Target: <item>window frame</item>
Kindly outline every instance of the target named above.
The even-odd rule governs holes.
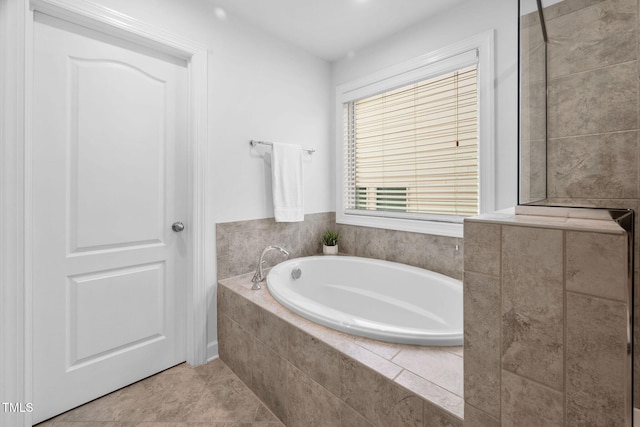
[[[452,222],[445,217],[441,220],[428,215],[416,214],[414,219],[409,216],[405,218],[394,218],[382,211],[346,212],[344,190],[345,185],[343,104],[352,101],[423,80],[445,73],[468,59],[469,52],[477,53],[479,110],[478,114],[479,124],[479,214],[495,210],[495,147],[494,56],[494,38],[493,29],[456,43],[336,87],[335,102],[336,124],[336,219],[337,223],[415,232],[455,237],[463,237],[463,222]]]

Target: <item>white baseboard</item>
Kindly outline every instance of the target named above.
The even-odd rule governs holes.
[[[218,358],[219,357],[218,348],[218,340],[211,342],[210,341],[207,345],[207,362]]]

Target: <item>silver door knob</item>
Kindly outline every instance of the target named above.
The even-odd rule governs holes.
[[[183,223],[179,221],[172,223],[172,230],[175,232],[179,232],[183,231],[185,227]]]

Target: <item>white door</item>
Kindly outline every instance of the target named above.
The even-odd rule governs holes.
[[[34,101],[31,182],[33,190],[32,209],[33,357],[33,416],[36,423],[186,360],[185,294],[187,287],[188,238],[186,165],[187,69],[183,62],[90,30],[37,14],[34,29]],[[186,228],[183,232],[172,231],[173,222],[183,221]]]

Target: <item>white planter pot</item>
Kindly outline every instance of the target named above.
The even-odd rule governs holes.
[[[323,254],[326,255],[337,255],[338,253],[338,245],[332,246],[328,246],[323,244]]]

